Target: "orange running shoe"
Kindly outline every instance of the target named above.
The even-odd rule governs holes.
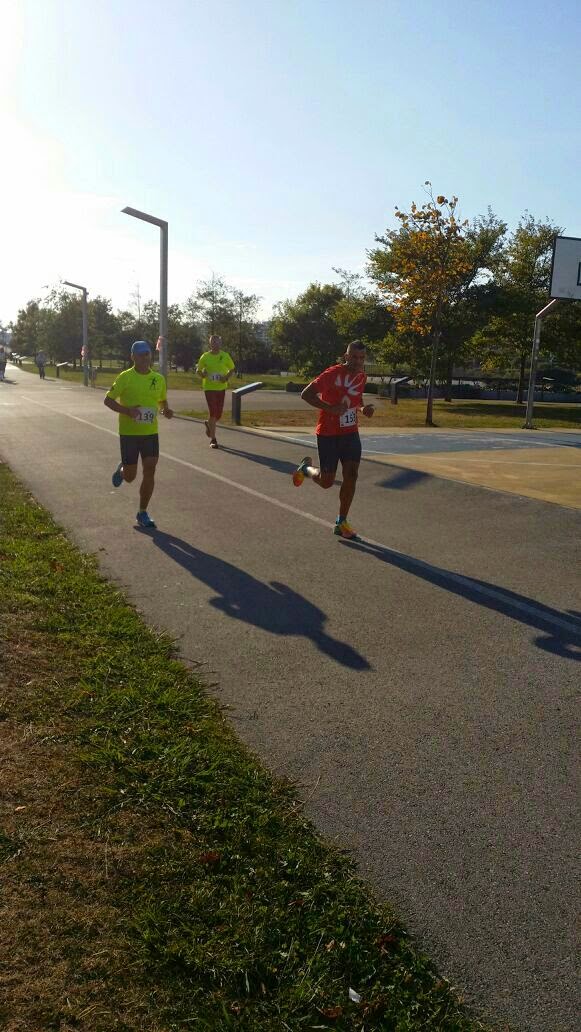
[[[305,456],[295,471],[293,472],[292,477],[293,483],[295,487],[301,487],[306,475],[305,471],[307,467],[311,466],[312,462],[312,456]]]
[[[334,530],[334,534],[346,540],[356,541],[360,540],[359,537],[355,531],[350,525],[345,518],[338,517],[335,524]]]

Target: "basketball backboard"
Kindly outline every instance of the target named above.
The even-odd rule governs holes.
[[[550,289],[550,297],[571,300],[576,299],[581,301],[581,239],[562,236],[557,236],[554,241]]]

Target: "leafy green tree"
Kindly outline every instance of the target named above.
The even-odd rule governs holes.
[[[88,301],[88,331],[91,359],[93,363],[98,362],[99,368],[103,368],[103,360],[112,356],[116,349],[118,332],[120,328],[119,318],[113,313],[111,300],[100,296],[96,296]]]
[[[503,249],[496,266],[495,277],[498,288],[495,308],[487,322],[473,335],[472,350],[480,359],[485,372],[503,371],[518,366],[519,374],[517,402],[522,404],[524,392],[526,363],[531,347],[535,314],[548,302],[553,239],[561,231],[548,220],[536,221],[530,213],[525,213]]]
[[[240,290],[233,290],[232,295],[237,326],[236,331],[235,343],[233,348],[236,366],[239,371],[243,370],[246,362],[250,358],[256,353],[258,346],[255,329],[255,317],[261,298],[256,294],[245,294]]]
[[[366,343],[370,352],[377,353],[378,346],[395,327],[394,317],[377,294],[369,292],[349,297],[345,296],[340,299],[334,307],[333,318],[338,328],[340,340],[344,345],[355,339],[360,339]]]
[[[362,274],[353,272],[339,267],[332,266],[332,271],[338,275],[343,293],[346,301],[349,302],[353,300],[362,298],[365,293],[365,278]]]
[[[542,337],[542,352],[546,361],[579,372],[581,371],[581,301],[567,302],[561,301],[549,319],[544,323]]]
[[[192,369],[203,348],[203,339],[200,327],[190,324],[182,306],[176,304],[168,307],[169,360],[176,368],[180,366],[187,372]]]
[[[343,289],[339,285],[313,283],[293,301],[287,300],[276,305],[271,327],[271,333],[274,349],[285,361],[291,369],[308,376],[315,375],[336,361],[342,349],[341,335],[334,314],[337,305],[344,297]]]
[[[236,325],[235,307],[231,288],[222,277],[213,274],[209,280],[199,282],[194,292],[187,300],[184,307],[191,323],[196,324],[201,324],[206,334],[219,334],[229,343],[234,336]]]
[[[34,356],[41,347],[41,339],[43,331],[42,323],[43,319],[42,310],[38,301],[32,300],[26,304],[25,308],[19,310],[13,329],[12,348],[16,353],[28,356]]]
[[[59,362],[70,362],[75,368],[80,359],[80,352],[82,344],[82,306],[80,296],[60,288],[55,288],[50,294],[40,310],[40,332],[36,347],[45,350],[52,361]]]

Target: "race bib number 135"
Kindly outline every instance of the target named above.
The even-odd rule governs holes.
[[[342,428],[351,427],[357,425],[357,408],[350,408],[340,416],[339,423]]]

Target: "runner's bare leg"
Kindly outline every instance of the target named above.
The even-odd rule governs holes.
[[[339,514],[341,518],[346,518],[349,512],[355,493],[358,476],[359,462],[348,461],[342,464],[343,474],[343,478],[340,490],[340,512]]]

